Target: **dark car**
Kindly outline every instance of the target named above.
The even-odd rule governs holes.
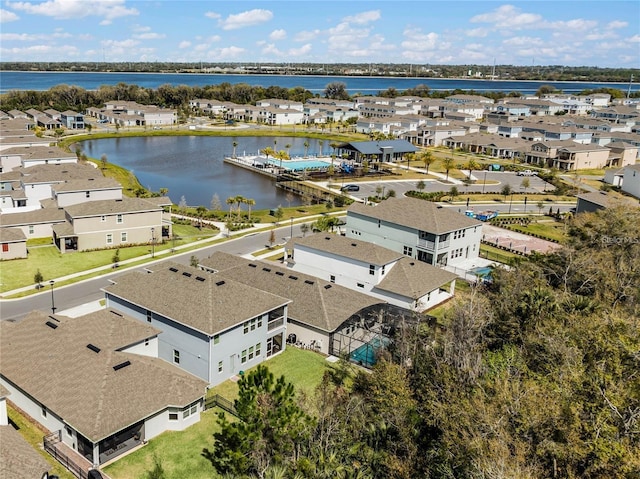
[[[341,189],[341,191],[359,191],[360,189],[359,185],[349,184],[344,186]]]

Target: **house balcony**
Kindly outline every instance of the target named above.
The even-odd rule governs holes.
[[[448,240],[436,242],[418,238],[417,246],[427,251],[431,251],[432,252],[436,250],[436,244],[438,249],[449,248],[450,241]]]
[[[273,319],[269,318],[268,325],[268,331],[271,331],[278,328],[283,326],[284,324],[284,315]]]

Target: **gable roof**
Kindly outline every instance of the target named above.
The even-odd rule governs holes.
[[[124,197],[120,199],[97,200],[85,202],[72,205],[65,207],[65,210],[71,218],[88,217],[102,215],[108,215],[145,212],[154,211],[162,211],[162,208],[143,198],[136,198]]]
[[[213,276],[249,284],[257,288],[290,298],[291,302],[288,311],[288,318],[328,332],[335,331],[340,325],[363,309],[378,304],[385,304],[379,300],[359,292],[301,273],[292,271],[274,264],[245,258],[221,252],[217,252],[200,262],[202,266],[220,271]]]
[[[359,240],[345,237],[340,235],[325,233],[320,233],[307,236],[303,238],[295,238],[293,241],[294,246],[301,246],[320,251],[324,251],[335,255],[353,259],[361,262],[380,266],[388,264],[403,257],[404,255],[374,244]]]
[[[0,228],[0,242],[3,243],[22,242],[26,242],[26,237],[24,233],[21,229],[17,228]]]
[[[107,293],[157,313],[174,321],[211,336],[289,303],[286,297],[261,290],[229,277],[219,277],[204,272],[197,268],[168,261],[156,266],[151,273],[134,272],[120,276],[114,280],[115,284],[102,289]]]
[[[404,140],[382,140],[378,141],[349,142],[342,144],[337,148],[346,149],[352,149],[364,154],[374,154],[372,155],[382,154],[384,148],[389,148],[395,153],[406,153],[419,151],[417,147],[416,147],[408,141]],[[388,121],[388,119],[366,119],[370,121],[374,120],[381,121]]]
[[[51,316],[36,310],[18,322],[0,321],[0,375],[24,391],[36,401],[57,415],[91,441],[96,442],[162,410],[169,406],[184,407],[202,398],[208,383],[161,359],[123,352],[123,348],[157,335],[161,331],[149,325],[111,310],[101,310],[78,318]],[[128,362],[125,367],[113,368]],[[95,345],[94,349],[87,348],[89,344]]]
[[[428,201],[407,197],[386,199],[373,207],[358,203],[351,204],[347,211],[347,226],[349,222],[349,216],[362,216],[435,234],[441,234],[476,226],[482,226],[481,222]]]
[[[436,289],[456,279],[457,275],[448,271],[408,257],[403,256],[390,270],[381,281],[374,289],[391,292],[402,296],[409,297],[415,300]]]
[[[0,426],[0,476],[4,479],[41,478],[44,473],[49,471],[50,467],[49,463],[30,445],[12,425]]]

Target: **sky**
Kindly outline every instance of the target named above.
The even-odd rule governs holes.
[[[0,0],[0,61],[99,62],[151,62],[330,63],[407,63],[419,65],[555,65],[640,68],[640,2],[634,1],[503,1],[369,0],[222,1],[214,0],[68,0],[16,1]]]

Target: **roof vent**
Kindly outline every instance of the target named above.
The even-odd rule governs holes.
[[[95,353],[99,353],[101,349],[98,347],[90,343],[86,346],[86,347],[91,350],[95,352]]]
[[[178,269],[174,267],[170,267],[169,270],[173,272],[178,272]]]
[[[220,286],[225,284],[225,281],[218,281],[217,283],[216,281],[216,286]]]
[[[205,281],[205,278],[200,276],[196,276],[196,280],[203,282]]]
[[[271,272],[271,269],[266,267],[263,267],[262,270],[266,272]]]
[[[332,239],[328,236],[327,236],[323,239],[328,240]]]
[[[299,278],[296,276],[291,275],[290,274],[289,279],[296,280]]]
[[[309,280],[305,280],[305,283],[311,285],[315,284],[314,283],[314,281]]]
[[[58,325],[50,321],[47,321],[45,324],[50,327],[50,328],[55,329],[59,326]]]
[[[193,275],[190,273],[185,271],[185,272],[182,273],[182,275],[187,277],[191,277]]]
[[[408,263],[412,266],[413,266],[416,264],[413,262]]]
[[[130,365],[132,363],[128,360],[125,361],[114,366],[113,367],[114,371],[117,371]]]
[[[355,243],[351,243],[351,246],[355,247],[358,245]]]
[[[284,273],[280,271],[276,271],[275,274],[280,276],[284,276]]]
[[[255,268],[258,266],[255,264],[249,263],[251,264],[248,264],[249,267]]]
[[[330,284],[328,284],[324,286],[324,289],[327,290],[331,288],[333,286]]]

